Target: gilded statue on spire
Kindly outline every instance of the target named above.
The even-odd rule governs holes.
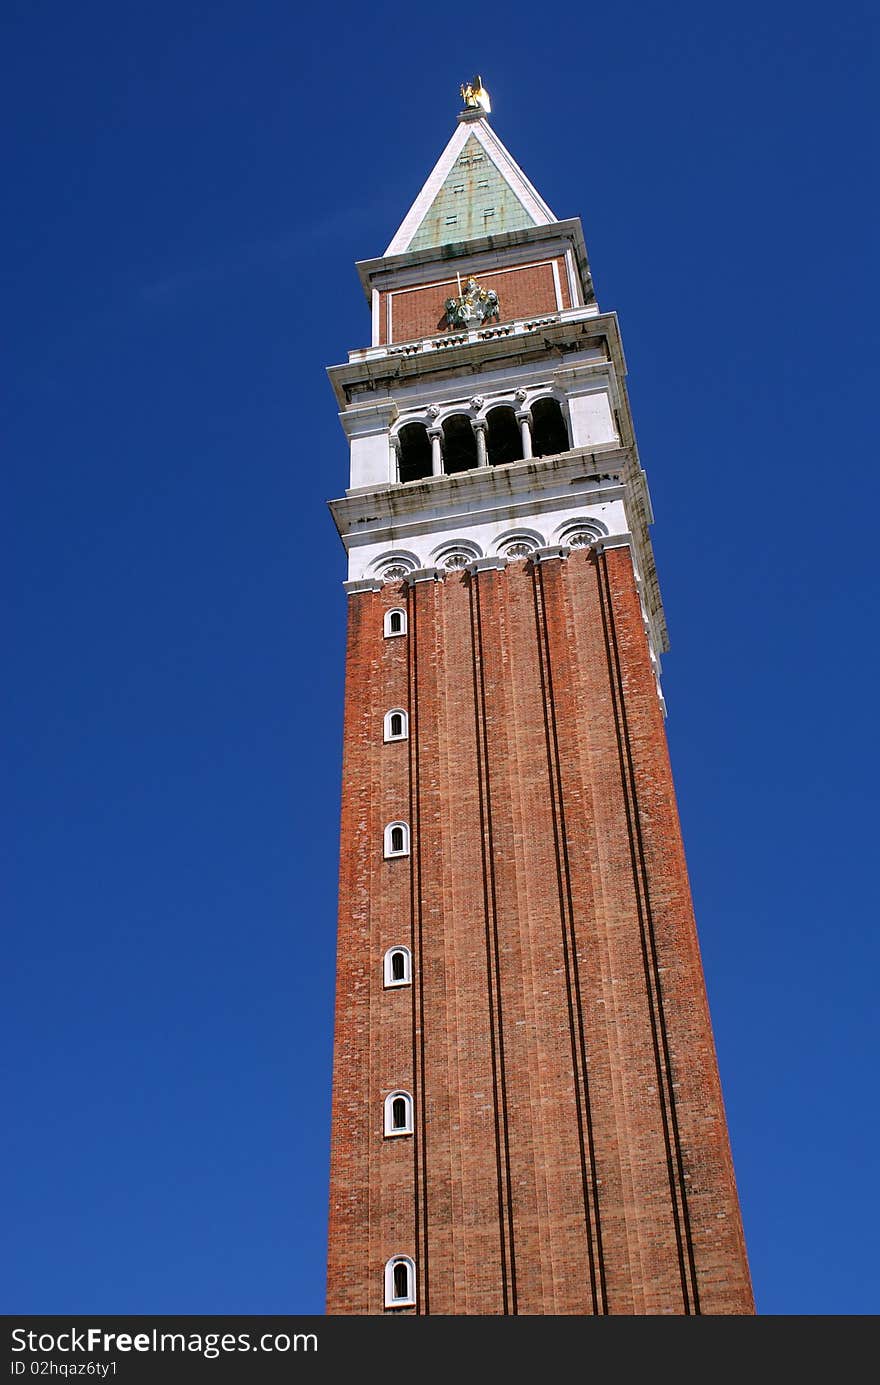
[[[481,76],[477,75],[468,83],[461,85],[460,89],[461,97],[466,108],[473,109],[480,108],[487,114],[491,112],[491,105],[488,91],[483,87]]]

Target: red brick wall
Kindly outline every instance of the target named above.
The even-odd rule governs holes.
[[[500,322],[558,311],[553,271],[548,261],[541,263],[521,266],[507,272],[489,271],[475,276],[481,287],[494,290],[499,294]],[[410,289],[392,291],[392,341],[397,342],[418,339],[445,331],[445,300],[457,294],[457,282],[453,274],[451,279]],[[571,307],[566,265],[563,257],[556,257],[563,307]],[[387,344],[387,306],[389,294],[383,291],[380,295],[380,344]],[[467,276],[462,272],[462,283]]]
[[[418,1268],[419,1314],[740,1313],[754,1309],[665,737],[628,550],[622,549],[482,573],[351,597],[346,694],[336,1046],[334,1079],[328,1312],[382,1313],[384,1261],[395,1252],[413,1256]],[[382,1133],[383,1096],[399,1086],[415,1095],[415,1136],[385,1140]],[[384,991],[381,962],[386,948],[402,941],[413,949],[414,985]],[[382,827],[397,817],[411,824],[413,849],[408,859],[383,860]],[[410,708],[410,741],[384,745],[381,718],[393,705]],[[404,602],[410,611],[407,637],[383,640],[382,612]]]

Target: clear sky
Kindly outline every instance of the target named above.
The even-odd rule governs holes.
[[[876,149],[872,147],[877,7],[804,3],[545,5],[333,5],[7,0],[2,23],[4,398],[2,403],[5,777],[2,1162],[6,1251],[0,1258],[0,1309],[7,1312],[319,1313],[323,1308],[344,631],[344,555],[324,503],[346,487],[347,452],[324,367],[368,341],[369,317],[352,262],[381,254],[455,126],[459,83],[480,70],[493,97],[494,127],[558,216],[582,215],[600,306],[620,312],[637,434],[656,509],[655,548],[672,641],[664,672],[670,740],[758,1306],[763,1313],[877,1312],[877,918],[876,359]]]

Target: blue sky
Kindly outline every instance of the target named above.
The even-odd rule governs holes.
[[[656,509],[655,550],[673,646],[665,662],[668,727],[758,1306],[763,1313],[877,1312],[877,1179],[876,514],[875,187],[871,141],[877,22],[868,4],[598,5],[556,13],[516,1],[443,13],[407,4],[302,9],[285,3],[29,4],[7,3],[2,23],[4,390],[4,725],[8,733],[4,892],[2,1172],[8,1252],[0,1258],[0,1307],[7,1312],[320,1313],[323,1301],[344,630],[343,554],[324,503],[346,486],[346,450],[324,368],[368,340],[369,318],[352,263],[382,252],[454,127],[458,84],[479,68],[493,97],[495,128],[558,216],[582,215],[600,306],[620,313],[636,427]]]

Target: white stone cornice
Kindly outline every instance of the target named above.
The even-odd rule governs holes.
[[[535,563],[540,563],[556,559],[563,559],[567,557],[570,550],[564,545],[545,545],[532,550],[529,556]]]
[[[384,529],[392,526],[402,534],[410,525],[419,531],[443,514],[462,516],[478,512],[511,509],[540,511],[549,501],[577,498],[591,504],[599,498],[609,500],[623,496],[629,455],[614,444],[593,449],[575,449],[548,460],[532,459],[496,467],[480,467],[466,472],[427,478],[418,482],[364,488],[329,503],[343,541],[355,540],[372,528]]]
[[[476,574],[483,571],[493,571],[491,570],[503,571],[508,565],[508,560],[504,556],[500,555],[490,555],[476,559],[468,565],[466,570],[472,574]]]
[[[408,573],[405,580],[411,585],[426,581],[435,582],[443,582],[445,575],[443,570],[436,566],[427,566]]]
[[[386,400],[408,385],[429,384],[434,376],[447,381],[456,374],[461,375],[466,398],[475,391],[473,376],[479,373],[481,394],[485,374],[494,368],[503,370],[543,361],[550,367],[549,374],[574,368],[574,353],[582,362],[607,371],[613,367],[621,379],[624,372],[617,320],[613,314],[590,314],[582,308],[575,314],[558,314],[538,328],[530,328],[526,320],[423,340],[420,351],[413,355],[397,354],[398,346],[371,348],[350,355],[348,362],[327,368],[340,408],[360,407],[367,396]]]
[[[399,410],[395,400],[385,399],[366,403],[359,402],[346,407],[339,415],[342,426],[349,440],[362,435],[391,430],[399,415]]]
[[[415,266],[430,279],[452,260],[463,261],[469,268],[477,256],[487,256],[491,265],[508,261],[511,250],[521,254],[523,247],[540,246],[542,253],[561,242],[561,249],[573,251],[580,275],[588,286],[590,278],[581,218],[567,218],[520,229],[493,233],[437,247],[427,247],[394,255],[389,254],[357,262],[356,266],[368,302],[374,282],[380,289],[388,284],[387,276],[406,272]],[[592,290],[586,297],[592,299]]]
[[[569,396],[592,391],[606,387],[609,381],[614,375],[610,360],[585,360],[558,368],[553,373],[552,378],[557,389]]]
[[[349,596],[370,592],[376,592],[381,591],[382,583],[377,577],[367,579],[344,581],[342,585]]]
[[[634,548],[633,536],[629,531],[620,533],[598,536],[588,545],[597,552],[609,549],[624,547]]]
[[[541,318],[513,319],[499,324],[463,329],[454,333],[433,334],[428,337],[356,349],[348,353],[348,364],[388,361],[392,362],[402,358],[418,357],[431,359],[417,362],[422,372],[432,369],[433,358],[439,355],[448,360],[450,352],[466,347],[483,346],[492,340],[517,341],[518,349],[523,350],[523,339],[535,339],[540,341],[546,329],[595,319],[600,316],[597,308],[593,307],[559,311]],[[330,367],[329,373],[338,370],[342,367]]]
[[[573,242],[579,236],[577,223],[569,222],[523,232],[497,234],[481,241],[472,241],[444,248],[452,253],[438,257],[436,251],[399,256],[393,259],[365,262],[357,267],[365,272],[374,291],[393,291],[455,283],[457,274],[472,274],[478,278],[485,272],[501,273],[537,263],[551,264],[556,258],[573,255]],[[583,309],[584,304],[576,294],[572,298],[573,308],[561,310],[566,314]],[[591,296],[587,301],[595,303]]]

